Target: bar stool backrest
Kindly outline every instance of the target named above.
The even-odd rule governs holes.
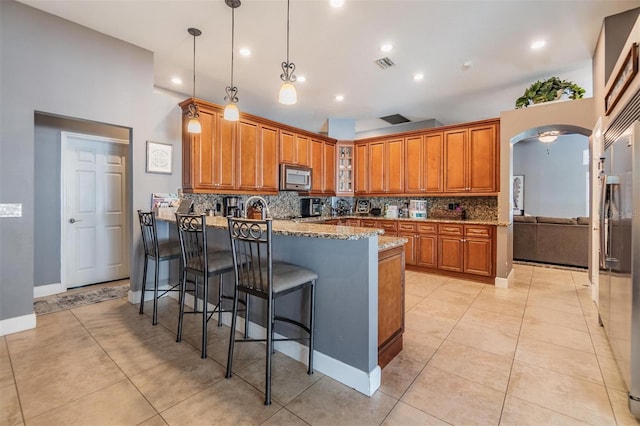
[[[208,270],[207,258],[206,217],[204,214],[200,215],[196,214],[176,214],[176,218],[182,255],[183,264],[188,269],[199,271],[206,275]]]
[[[146,257],[158,258],[159,249],[155,216],[154,211],[144,212],[138,209],[139,222],[140,222],[143,245]]]
[[[234,265],[236,272],[237,285],[247,292],[265,298],[272,292],[271,283],[273,278],[272,269],[272,219],[260,220],[243,219],[229,217],[228,222]]]

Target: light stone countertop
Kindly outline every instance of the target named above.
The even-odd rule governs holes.
[[[274,219],[272,229],[274,235],[286,235],[304,237],[346,240],[357,240],[372,237],[383,233],[381,229],[345,226],[341,226],[325,224],[297,222],[290,220],[280,220]],[[226,217],[218,216],[206,216],[206,223],[208,227],[220,229],[228,229],[228,224]],[[157,219],[163,221],[175,223],[176,220],[174,215],[158,215]]]
[[[409,241],[405,238],[381,235],[378,238],[378,250],[380,251],[392,248],[406,244]]]

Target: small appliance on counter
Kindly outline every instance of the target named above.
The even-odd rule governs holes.
[[[224,216],[241,217],[241,210],[239,207],[239,197],[235,196],[228,196],[223,198],[223,212]]]
[[[397,205],[388,205],[386,208],[385,218],[398,218],[399,214],[399,210]]]
[[[307,217],[314,217],[322,215],[322,202],[320,198],[300,198],[300,216],[304,218]]]
[[[359,215],[366,215],[370,213],[370,202],[369,200],[359,199],[361,200],[357,200],[356,207],[356,211],[355,213]]]
[[[410,200],[409,207],[409,218],[427,218],[427,200]]]

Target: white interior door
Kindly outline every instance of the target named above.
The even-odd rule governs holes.
[[[62,287],[67,288],[127,278],[129,274],[128,214],[126,189],[127,185],[127,163],[128,141],[66,132],[62,132],[62,228],[61,237]]]

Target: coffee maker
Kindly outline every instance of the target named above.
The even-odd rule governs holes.
[[[241,217],[241,212],[239,208],[239,197],[235,196],[228,196],[223,198],[223,210],[224,216]]]

